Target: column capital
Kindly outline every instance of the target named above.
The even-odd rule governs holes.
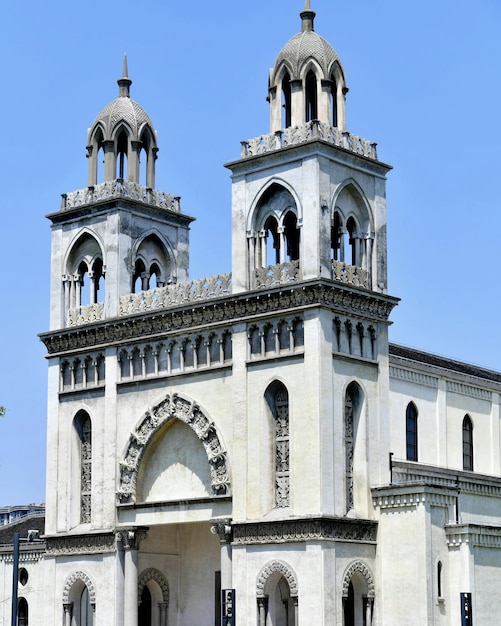
[[[211,520],[211,533],[219,536],[220,544],[228,544],[232,542],[233,536],[230,517],[223,519],[215,519]]]
[[[138,550],[139,548],[140,542],[146,538],[148,533],[149,528],[145,527],[135,527],[131,528],[124,528],[117,531],[116,535],[117,541],[121,542],[124,550]]]

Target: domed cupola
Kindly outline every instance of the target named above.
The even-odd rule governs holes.
[[[311,10],[310,0],[306,0],[304,10],[300,15],[302,23],[301,32],[290,39],[278,54],[274,67],[270,72],[269,87],[270,117],[271,133],[287,127],[301,125],[312,120],[317,120],[345,130],[345,95],[347,91],[344,72],[339,57],[331,45],[314,31],[315,12]]]
[[[99,154],[102,149],[104,156],[104,182],[117,179],[125,179],[130,182],[141,183],[146,183],[146,187],[154,188],[155,180],[155,161],[158,150],[157,143],[157,134],[149,117],[142,107],[130,97],[130,87],[132,83],[128,76],[127,63],[127,57],[124,55],[123,75],[117,82],[119,86],[119,95],[100,112],[88,132],[87,155],[89,159],[89,186],[93,186],[102,181],[98,180],[98,163],[100,159]],[[146,158],[145,181],[140,181],[141,154],[144,150]]]

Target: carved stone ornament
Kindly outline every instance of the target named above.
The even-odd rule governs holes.
[[[210,468],[212,491],[214,495],[230,495],[230,476],[227,455],[221,443],[215,426],[196,403],[174,393],[168,396],[160,403],[145,413],[135,430],[131,435],[123,458],[120,463],[118,496],[121,503],[135,502],[137,479],[140,463],[146,448],[156,433],[169,421],[173,419],[178,419],[191,427],[204,446]]]
[[[357,520],[345,518],[318,518],[320,519],[290,520],[236,524],[232,524],[233,534],[233,544],[238,545],[269,544],[326,540],[348,542],[375,543],[377,538],[377,522],[366,520]]]
[[[69,604],[70,600],[69,597],[71,590],[73,586],[77,581],[81,581],[87,588],[89,595],[89,599],[91,604],[95,604],[95,588],[89,576],[85,572],[81,571],[77,571],[72,574],[69,577],[66,581],[63,592],[63,597],[62,599],[63,605]]]
[[[273,573],[280,572],[286,580],[289,586],[291,597],[298,597],[298,589],[297,578],[292,569],[285,562],[278,560],[274,560],[264,566],[260,572],[257,581],[256,594],[259,599],[265,597],[265,587],[268,580]]]
[[[115,552],[115,536],[111,533],[99,534],[59,537],[46,537],[46,554],[53,556],[70,555],[99,554]]]
[[[343,578],[343,583],[342,596],[347,599],[349,592],[349,585],[353,575],[357,572],[363,576],[366,582],[368,591],[367,592],[367,597],[372,600],[375,596],[375,588],[374,579],[367,565],[360,561],[356,561],[348,567]]]
[[[192,328],[216,324],[229,326],[236,321],[242,321],[253,317],[258,313],[264,314],[283,313],[285,309],[300,309],[306,306],[318,305],[327,307],[341,314],[354,314],[373,320],[386,321],[398,300],[389,296],[362,290],[357,290],[326,279],[305,283],[292,283],[290,287],[285,285],[269,290],[262,290],[237,296],[229,295],[218,299],[191,303],[185,307],[152,311],[144,314],[93,324],[75,329],[69,329],[53,331],[42,334],[41,337],[50,355],[67,354],[83,350],[115,344],[117,342],[130,342],[132,337],[136,341],[157,336],[163,336],[167,333],[181,333]]]
[[[163,601],[167,606],[169,602],[169,588],[168,583],[163,574],[158,570],[154,568],[149,568],[142,573],[139,578],[138,585],[138,598],[141,598],[144,587],[152,580],[156,582],[161,589]]]
[[[117,541],[121,542],[124,549],[127,550],[139,550],[140,543],[147,537],[148,528],[143,527],[139,528],[136,527],[132,528],[123,528],[118,531],[116,535]]]

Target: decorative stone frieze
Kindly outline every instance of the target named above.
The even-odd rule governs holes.
[[[269,291],[249,292],[239,296],[222,297],[216,301],[206,301],[185,307],[178,307],[168,310],[156,311],[140,316],[110,320],[102,324],[94,324],[75,329],[66,329],[44,333],[40,337],[51,355],[72,352],[109,345],[119,342],[129,342],[131,337],[138,338],[153,337],[167,333],[182,332],[196,327],[219,324],[225,325],[261,314],[265,315],[313,306],[320,306],[330,308],[341,313],[347,313],[386,322],[398,300],[386,295],[347,288],[340,284],[322,279],[278,288]]]
[[[102,554],[115,552],[115,535],[112,533],[98,533],[100,534],[79,535],[75,536],[69,535],[62,537],[46,537],[46,552],[48,556],[80,555],[101,553]]]
[[[293,317],[269,319],[255,322],[249,325],[247,331],[248,344],[249,348],[248,358],[251,360],[261,359],[269,357],[275,357],[286,354],[292,354],[304,351],[304,339],[303,316],[299,315]]]
[[[144,451],[156,432],[171,419],[176,418],[182,421],[192,428],[204,446],[210,469],[212,490],[214,495],[230,495],[230,476],[227,455],[220,440],[214,423],[210,421],[198,405],[191,401],[174,393],[147,412],[131,435],[124,457],[120,463],[118,496],[120,503],[135,502],[137,479],[140,464]]]
[[[334,260],[332,264],[332,278],[337,281],[367,289],[369,288],[369,272],[357,266]]]
[[[305,542],[313,540],[329,540],[347,542],[375,543],[377,536],[377,522],[369,520],[356,520],[345,518],[316,518],[312,519],[286,520],[244,523],[233,523],[233,543],[237,545],[268,544]]]
[[[63,359],[60,364],[60,392],[64,392],[89,389],[104,385],[105,377],[105,360],[103,352],[88,354],[74,357],[69,359]]]
[[[61,211],[67,211],[71,209],[112,199],[123,198],[141,202],[159,208],[178,213],[180,212],[180,198],[167,193],[146,187],[136,183],[127,181],[123,179],[116,179],[83,189],[74,191],[66,194],[62,194]]]
[[[377,144],[317,120],[313,120],[304,124],[290,127],[280,131],[241,142],[241,158],[244,159],[312,141],[321,140],[359,155],[377,161]]]

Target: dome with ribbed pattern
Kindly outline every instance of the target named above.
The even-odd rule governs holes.
[[[153,128],[153,125],[149,117],[142,107],[128,96],[123,95],[117,98],[107,105],[99,114],[92,125],[93,129],[99,123],[103,128],[103,133],[105,137],[111,137],[115,129],[120,123],[125,122],[130,128],[135,137],[139,136],[141,128],[146,124]]]
[[[273,81],[276,73],[280,69],[284,62],[289,69],[292,80],[299,79],[301,70],[309,59],[314,59],[320,66],[323,72],[326,77],[330,75],[334,62],[340,62],[339,57],[332,46],[322,37],[312,30],[307,30],[297,34],[288,41],[279,53],[274,66],[273,75]]]

